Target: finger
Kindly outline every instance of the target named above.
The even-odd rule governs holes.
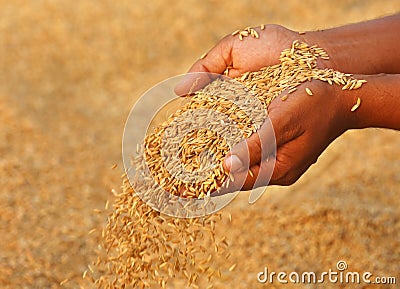
[[[228,67],[232,65],[231,53],[232,47],[232,42],[230,38],[226,37],[219,43],[215,47],[210,50],[204,58],[199,60],[195,62],[183,79],[175,88],[175,93],[179,96],[186,96],[186,95],[202,88],[225,71]]]
[[[285,111],[278,109],[274,109],[269,112],[269,116],[258,131],[245,140],[241,142],[232,148],[231,152],[227,154],[224,163],[224,169],[230,172],[234,172],[242,170],[246,170],[253,165],[258,164],[269,155],[273,154],[275,155],[277,148],[301,136],[305,132],[302,128],[295,120],[295,118],[288,116]]]
[[[259,163],[252,166],[248,169],[233,173],[232,176],[233,181],[229,184],[228,191],[243,190],[250,190],[259,187],[270,185],[281,185],[285,186],[290,185],[297,181],[300,176],[308,169],[311,164],[315,162],[308,154],[291,154],[290,150],[291,142],[278,149],[276,160],[273,156],[268,157]]]
[[[270,120],[271,119],[267,119],[258,131],[250,136],[248,139],[246,139],[233,147],[231,151],[225,159],[224,164],[225,169],[231,173],[235,173],[242,170],[246,170],[252,166],[260,163],[262,159],[269,155],[274,153],[276,149],[276,141],[274,129]]]
[[[245,171],[235,172],[228,183],[227,191],[231,192],[239,190],[250,190],[259,187],[268,185],[272,175],[274,168],[275,163],[273,157],[271,157],[266,159],[259,164],[254,165],[249,169]]]
[[[314,146],[311,138],[304,136],[302,136],[284,145],[278,149],[275,166],[270,180],[269,185],[278,185],[287,186],[295,183],[308,168],[317,161],[318,157],[325,147]]]
[[[248,190],[259,187],[269,185],[278,185],[287,186],[294,183],[307,171],[310,166],[316,162],[319,155],[327,147],[325,146],[312,145],[312,140],[309,136],[303,135],[295,139],[284,144],[279,147],[275,158],[271,155],[264,159],[259,163],[251,166],[250,169],[233,173],[233,179],[235,180],[230,186],[230,190]]]

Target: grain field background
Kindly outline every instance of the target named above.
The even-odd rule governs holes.
[[[105,224],[106,214],[94,214],[93,209],[103,208],[106,201],[114,199],[110,189],[119,190],[121,183],[121,141],[124,123],[130,108],[138,97],[157,82],[186,71],[193,61],[225,35],[239,28],[264,23],[278,23],[297,30],[320,29],[400,12],[400,1],[345,0],[327,1],[235,1],[154,1],[52,1],[48,0],[26,1],[0,1],[0,252],[0,288],[92,288],[82,277],[82,273],[95,258],[96,240],[88,232]],[[285,188],[270,188],[260,201],[250,207],[246,202],[247,193],[241,194],[227,209],[233,216],[232,225],[218,229],[232,240],[232,259],[238,262],[235,272],[226,275],[216,288],[267,288],[257,283],[257,273],[265,267],[278,271],[323,271],[335,268],[337,260],[345,260],[352,271],[367,271],[383,276],[395,276],[400,283],[400,187],[400,134],[393,131],[369,129],[347,133],[331,145],[316,164],[294,186]],[[313,285],[270,284],[268,288],[317,288]],[[352,285],[346,288],[399,288],[394,285]],[[344,288],[340,285],[325,284],[323,288]],[[116,163],[118,168],[110,169]]]

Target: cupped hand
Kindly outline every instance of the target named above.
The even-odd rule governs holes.
[[[211,81],[211,75],[205,75],[204,72],[218,74],[223,74],[228,69],[227,76],[234,78],[248,71],[256,71],[263,67],[270,66],[279,63],[279,57],[282,50],[290,47],[294,40],[299,39],[299,34],[295,32],[278,25],[265,25],[265,28],[258,27],[252,28],[258,32],[259,38],[254,38],[250,36],[245,37],[241,41],[237,35],[229,35],[222,39],[216,46],[211,49],[203,59],[199,59],[190,69],[188,74],[181,83],[176,86],[175,91],[177,95],[184,96],[190,92],[195,91],[203,87]]]
[[[268,109],[269,118],[259,130],[249,138],[235,146],[225,159],[224,166],[234,177],[230,185],[230,190],[240,189],[245,190],[267,185],[290,185],[297,181],[304,172],[311,166],[330,143],[348,129],[349,118],[347,120],[348,105],[339,95],[335,86],[316,80],[302,84],[283,102],[279,96],[272,102]],[[175,91],[178,95],[184,96],[203,87],[211,81],[213,76],[205,73],[223,74],[228,68],[228,76],[234,78],[248,71],[256,71],[264,67],[279,63],[280,52],[290,47],[294,40],[303,40],[298,33],[277,25],[266,25],[262,31],[260,27],[253,28],[260,34],[258,39],[249,36],[240,40],[238,36],[229,35],[224,38],[213,48],[208,52],[206,57],[195,62],[182,82],[176,86]],[[308,95],[305,90],[306,86],[313,91],[313,96]],[[275,158],[275,163],[270,159]]]
[[[267,185],[290,185],[297,181],[304,172],[311,166],[330,143],[348,129],[349,120],[348,115],[350,110],[349,105],[339,94],[338,87],[318,80],[301,84],[294,93],[289,94],[288,98],[284,101],[277,97],[270,105],[268,110],[269,118],[260,129],[249,138],[235,146],[227,156],[224,163],[225,169],[234,175],[234,179],[245,180],[244,186],[232,183],[232,190],[240,189],[245,190]],[[276,140],[276,162],[271,162],[271,152],[268,148],[275,147],[274,141]],[[314,95],[307,95],[305,88],[309,88]],[[245,166],[242,164],[250,164]]]

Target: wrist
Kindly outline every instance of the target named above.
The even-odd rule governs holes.
[[[400,89],[400,75],[390,74],[379,74],[375,75],[353,75],[358,79],[363,79],[367,81],[359,88],[355,90],[341,90],[340,86],[336,90],[336,96],[341,99],[342,107],[342,113],[343,117],[348,123],[348,129],[354,128],[357,129],[371,127],[388,128],[400,130],[400,102],[400,98],[398,92]],[[356,104],[359,97],[360,99],[360,105],[353,111],[351,111],[352,107]]]
[[[340,118],[344,125],[344,131],[351,129],[363,128],[365,119],[360,116],[361,105],[364,103],[360,103],[358,107],[355,107],[359,97],[361,102],[363,102],[362,96],[360,95],[361,90],[365,84],[365,82],[362,87],[355,90],[342,90],[343,86],[334,85],[334,95],[338,100],[340,108]],[[365,79],[361,78],[355,77],[358,79]]]
[[[317,65],[319,69],[331,68],[337,70],[341,70],[335,59],[340,58],[341,49],[338,49],[338,47],[333,46],[329,38],[330,37],[326,37],[324,31],[308,31],[302,34],[299,34],[300,41],[304,42],[311,46],[316,45],[321,48],[325,50],[329,56],[329,59],[325,59],[319,58],[317,60]]]
[[[400,28],[400,14],[380,19],[348,25],[320,31],[311,31],[300,35],[303,40],[311,45],[315,44],[324,49],[331,58],[327,61],[320,61],[322,68],[326,67],[348,73],[356,74],[399,73],[400,55],[397,48],[400,40],[400,34],[394,32]]]
[[[355,103],[354,98],[357,99],[357,97],[349,95],[347,91],[342,90],[343,86],[335,84],[329,85],[331,90],[329,96],[333,97],[336,101],[335,100],[336,106],[336,115],[335,122],[337,123],[340,133],[344,133],[346,131],[350,129],[356,128],[359,124],[358,123],[359,121],[357,115],[350,113],[352,107]]]

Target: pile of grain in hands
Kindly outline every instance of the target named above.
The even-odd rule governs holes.
[[[265,112],[271,102],[279,96],[284,101],[302,83],[316,79],[332,84],[342,85],[344,89],[357,89],[366,81],[357,80],[346,74],[329,69],[318,69],[316,61],[318,57],[329,59],[327,54],[322,48],[295,41],[290,48],[282,51],[279,64],[264,68],[259,71],[246,73],[234,80],[218,79],[196,93],[187,104],[173,114],[146,137],[140,154],[135,160],[135,166],[140,167],[146,163],[151,177],[137,178],[132,187],[125,175],[121,194],[117,194],[113,212],[109,215],[107,225],[103,231],[98,260],[88,276],[101,288],[149,288],[153,286],[166,288],[168,280],[172,278],[179,278],[187,280],[187,286],[206,288],[213,288],[212,279],[228,273],[234,269],[236,265],[227,263],[227,268],[215,268],[212,261],[216,258],[229,258],[228,244],[225,237],[215,236],[215,225],[221,218],[221,213],[194,218],[176,218],[168,216],[155,210],[145,202],[152,204],[160,202],[159,192],[160,186],[173,196],[196,199],[208,196],[230,180],[228,173],[223,170],[222,163],[231,146],[248,137],[258,129],[266,118]],[[173,162],[182,162],[182,167],[192,175],[203,168],[209,173],[203,181],[184,182],[181,175],[182,171],[173,169],[181,164]],[[202,122],[208,129],[193,130],[185,136],[180,136],[181,128],[191,127],[191,123],[184,124],[187,114],[196,111],[196,123]],[[166,163],[161,151],[166,147],[179,157],[170,164]],[[210,111],[215,111],[227,116],[233,125],[227,125],[226,121],[216,121],[209,117]],[[217,165],[206,168],[208,156],[202,157],[201,153],[205,148],[209,149]],[[252,94],[260,101],[261,106],[252,100]],[[312,90],[306,89],[305,93],[312,95]],[[135,192],[140,191],[140,197]],[[324,97],[318,95],[310,97]]]
[[[269,105],[276,97],[281,96],[281,100],[286,100],[290,93],[294,92],[300,84],[316,79],[333,84],[343,85],[344,89],[355,89],[360,87],[365,80],[352,79],[350,74],[346,74],[329,69],[317,69],[317,57],[328,59],[328,55],[322,48],[295,41],[290,49],[286,49],[281,53],[280,64],[267,67],[255,72],[247,72],[234,80],[226,79],[217,79],[203,89],[195,93],[195,95],[184,107],[173,114],[152,133],[147,136],[144,142],[146,162],[158,184],[172,194],[187,198],[193,197],[201,198],[221,187],[228,178],[228,174],[223,168],[222,163],[231,146],[248,137],[260,128],[266,117],[265,112]],[[190,165],[190,172],[201,168],[201,162],[190,161],[201,153],[206,146],[216,157],[217,165],[207,179],[196,182],[182,182],[181,178],[174,176],[174,169],[181,163]],[[188,131],[194,123],[209,128],[208,132],[201,130],[191,132],[190,141],[179,142],[182,128]],[[210,110],[219,112],[227,116],[233,123],[214,121],[210,116]],[[171,154],[178,154],[181,158],[165,162],[162,153],[166,143]],[[183,113],[187,113],[179,124],[179,130],[174,123]],[[257,98],[262,105],[257,105],[257,102],[252,101],[253,96]],[[241,133],[232,131],[236,126],[240,128]],[[307,94],[312,95],[310,88],[305,88]],[[217,136],[226,135],[228,140]],[[194,111],[195,115],[191,117],[190,112]]]

